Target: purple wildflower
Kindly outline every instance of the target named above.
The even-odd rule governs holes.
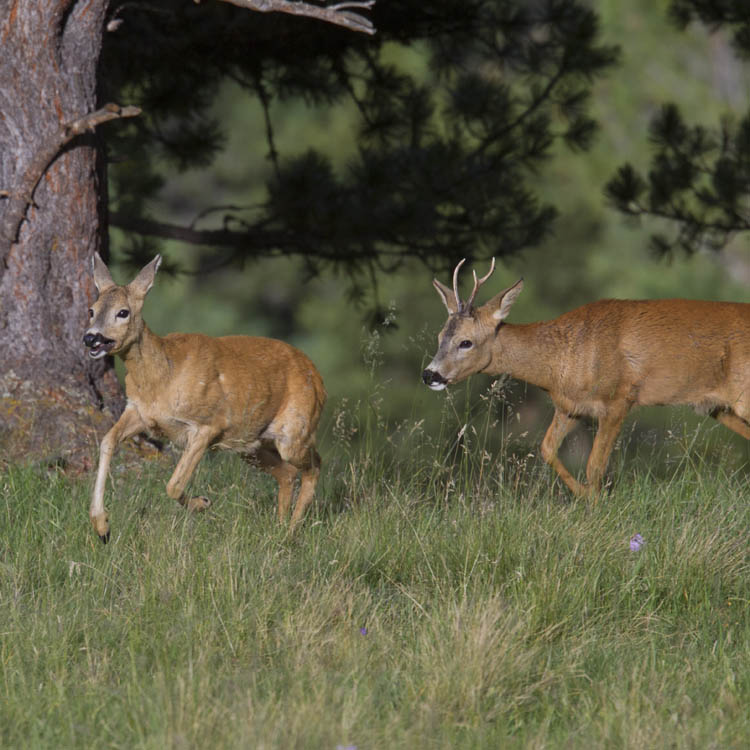
[[[359,631],[361,635],[366,636],[368,633],[367,627],[363,626],[361,627],[360,627]]]
[[[639,551],[645,543],[643,538],[640,533],[636,533],[630,540],[629,545],[631,551]]]

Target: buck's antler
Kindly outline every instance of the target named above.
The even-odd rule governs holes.
[[[459,296],[458,287],[458,274],[461,267],[465,263],[466,259],[464,257],[457,265],[454,271],[453,276],[453,289],[456,302],[457,311],[462,312],[462,303]]]
[[[490,269],[488,273],[480,279],[477,278],[476,270],[472,270],[474,281],[474,287],[472,292],[465,304],[467,309],[471,308],[479,288],[487,281],[494,271],[495,267],[495,260],[493,256]]]
[[[493,256],[489,272],[479,280],[477,276],[476,271],[472,270],[474,281],[474,286],[471,294],[465,302],[461,302],[458,290],[458,274],[460,269],[467,259],[464,258],[458,263],[454,271],[453,278],[453,289],[456,301],[457,309],[460,312],[468,312],[471,308],[479,288],[487,281],[494,271],[495,267],[495,260]]]

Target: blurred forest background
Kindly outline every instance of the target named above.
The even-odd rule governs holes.
[[[728,30],[713,31],[696,23],[681,31],[667,20],[668,0],[602,1],[592,4],[601,21],[601,43],[621,47],[620,60],[593,83],[590,113],[600,127],[590,151],[572,151],[559,144],[534,186],[542,200],[553,203],[559,212],[551,237],[500,264],[484,294],[492,294],[523,276],[527,282],[509,322],[524,322],[551,317],[586,302],[605,297],[646,298],[675,296],[750,302],[750,257],[747,237],[737,237],[722,253],[656,258],[649,248],[649,235],[657,229],[653,221],[630,221],[608,203],[603,188],[623,161],[647,171],[649,162],[649,121],[665,102],[676,102],[688,121],[715,128],[724,116],[739,118],[750,106],[750,65],[735,55]],[[330,396],[322,430],[323,452],[337,420],[372,409],[385,433],[407,418],[429,430],[441,413],[445,396],[428,391],[420,382],[420,373],[432,354],[447,313],[432,287],[432,271],[415,260],[392,275],[378,273],[375,284],[353,293],[347,279],[330,273],[311,279],[299,258],[280,258],[252,261],[206,273],[190,273],[206,250],[168,240],[152,246],[182,272],[161,273],[146,303],[145,318],[154,332],[198,331],[214,335],[241,333],[282,338],[303,349],[318,364]],[[164,221],[188,225],[206,205],[249,205],[261,202],[270,169],[264,112],[258,100],[248,98],[234,83],[224,81],[213,113],[229,136],[224,148],[206,167],[172,171],[155,198],[150,199],[148,209]],[[357,147],[350,106],[312,105],[295,98],[271,104],[277,150],[286,156],[303,153],[310,147],[335,155],[337,168],[345,164]],[[552,411],[543,396],[517,384],[505,387],[504,421],[529,448],[538,445]],[[645,448],[651,453],[656,440],[676,424],[695,425],[699,420],[682,411],[651,409],[634,412],[624,433],[629,449]],[[451,396],[456,429],[481,414],[490,380],[476,377],[470,386],[457,386]],[[745,443],[707,419],[700,431],[717,453],[747,459]],[[127,260],[130,240],[118,229],[110,230],[114,278],[125,282],[135,269]],[[393,60],[428,80],[426,56],[420,48],[391,44],[386,52]],[[572,437],[566,461],[587,450],[586,433]]]

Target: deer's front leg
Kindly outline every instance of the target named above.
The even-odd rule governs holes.
[[[558,451],[564,439],[577,423],[578,419],[569,415],[556,406],[554,416],[541,445],[541,453],[544,460],[554,468],[563,481],[576,496],[586,495],[586,488],[576,480],[564,465],[558,456]]]
[[[90,507],[90,518],[94,528],[102,541],[106,543],[109,538],[109,523],[103,500],[107,476],[112,457],[117,446],[124,440],[146,429],[145,425],[137,411],[132,405],[128,405],[119,419],[107,433],[101,442],[98,469]]]
[[[201,426],[191,433],[184,451],[167,485],[166,491],[169,496],[179,502],[190,510],[200,511],[210,506],[210,501],[204,497],[185,498],[184,493],[188,482],[198,463],[208,447],[217,435],[216,429],[212,426]]]
[[[602,482],[609,458],[626,416],[631,407],[629,402],[617,402],[610,405],[607,415],[599,419],[599,423],[587,464],[587,470],[588,492],[595,500],[601,488]]]

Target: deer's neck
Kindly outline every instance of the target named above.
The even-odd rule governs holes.
[[[496,335],[493,351],[493,359],[486,371],[490,374],[507,374],[516,379],[522,380],[546,390],[551,390],[559,372],[561,355],[564,344],[559,334],[559,329],[546,321],[527,324],[503,324]]]
[[[161,338],[155,334],[144,324],[143,331],[137,340],[121,355],[127,372],[127,385],[132,385],[140,390],[152,383],[165,383],[169,378],[169,365]]]

